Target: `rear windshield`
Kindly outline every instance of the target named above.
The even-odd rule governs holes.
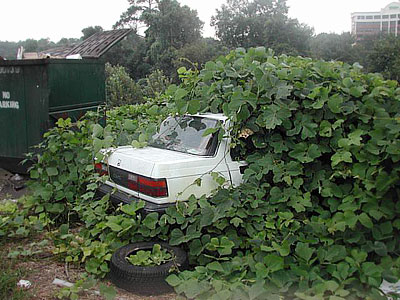
[[[161,123],[159,132],[154,135],[149,144],[150,146],[165,149],[191,154],[202,156],[214,156],[218,142],[217,134],[211,134],[206,136],[202,136],[207,128],[215,128],[218,124],[217,120],[202,117],[192,116],[177,116],[175,117],[169,117]]]

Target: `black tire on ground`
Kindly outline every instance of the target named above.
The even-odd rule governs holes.
[[[139,243],[129,244],[116,250],[112,256],[110,263],[110,270],[108,277],[112,283],[113,283],[118,287],[134,293],[145,295],[159,295],[165,293],[172,292],[173,288],[165,281],[166,277],[171,274],[170,270],[178,269],[181,270],[187,266],[187,254],[181,249],[177,247],[173,247],[163,242],[141,242]],[[126,259],[126,257],[135,252],[141,250],[151,250],[156,243],[161,245],[161,247],[173,253],[175,259],[159,266],[141,267],[143,266],[135,266],[129,263]]]

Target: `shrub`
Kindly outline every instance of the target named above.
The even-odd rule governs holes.
[[[140,87],[129,75],[126,71],[124,67],[120,66],[113,66],[107,63],[105,67],[106,75],[106,88],[107,102],[111,107],[124,105],[131,104],[139,103],[143,102],[143,95]]]
[[[148,98],[157,98],[162,94],[164,93],[167,88],[171,83],[171,80],[166,76],[164,74],[162,70],[156,70],[144,78],[139,80],[138,83],[141,87],[143,95]]]

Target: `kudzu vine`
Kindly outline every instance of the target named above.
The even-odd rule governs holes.
[[[239,49],[206,64],[202,71],[194,71],[180,68],[178,72],[182,82],[179,86],[173,85],[159,98],[145,104],[121,107],[108,112],[107,126],[103,127],[89,117],[76,125],[60,120],[58,126],[47,134],[38,162],[31,171],[31,176],[36,180],[33,198],[28,201],[31,216],[40,216],[59,228],[55,243],[58,253],[68,261],[85,265],[86,271],[100,277],[106,275],[112,251],[126,243],[157,238],[182,247],[188,251],[192,269],[168,276],[168,283],[175,287],[176,293],[195,299],[353,299],[385,299],[379,288],[383,279],[392,283],[400,278],[400,218],[399,186],[400,170],[400,90],[397,82],[385,80],[380,74],[365,74],[357,63],[352,66],[339,62],[325,62],[300,57],[276,56],[269,50],[261,48]],[[135,203],[117,208],[110,207],[108,198],[92,199],[98,182],[104,180],[93,174],[92,158],[102,158],[98,150],[114,145],[131,144],[139,147],[154,133],[161,120],[169,114],[194,114],[204,112],[221,112],[233,122],[230,132],[235,153],[249,162],[244,177],[245,183],[236,188],[220,187],[211,198],[193,198],[169,208],[164,215],[153,213],[143,217],[140,213],[143,203]]]

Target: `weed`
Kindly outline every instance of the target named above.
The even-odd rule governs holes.
[[[5,258],[7,255],[7,251],[4,244],[0,244],[0,257],[4,258],[0,260],[0,298],[6,300],[14,300],[29,299],[29,292],[18,287],[17,284],[20,279],[25,275],[25,271],[19,268],[16,268],[16,260],[13,260]]]

